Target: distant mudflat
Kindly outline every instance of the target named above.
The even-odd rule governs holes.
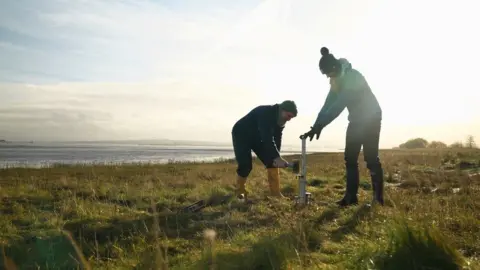
[[[64,142],[54,143],[50,142],[42,143],[16,143],[10,142],[0,144],[0,167],[47,167],[57,164],[114,164],[137,163],[165,163],[175,161],[212,161],[218,159],[229,159],[234,157],[232,146],[222,145],[201,145],[161,144],[114,142],[103,143],[97,142]],[[300,154],[299,150],[286,148],[281,150],[283,155]],[[328,149],[329,152],[338,152],[339,150]]]

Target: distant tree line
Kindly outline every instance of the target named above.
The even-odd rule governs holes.
[[[445,148],[477,148],[474,137],[472,135],[468,135],[464,143],[460,142],[455,142],[449,145],[446,144],[440,141],[434,141],[428,142],[426,139],[422,138],[417,138],[411,139],[406,142],[401,144],[397,147],[394,148],[407,149],[432,148],[438,149]]]

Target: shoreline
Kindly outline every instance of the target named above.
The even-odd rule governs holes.
[[[19,168],[49,168],[63,166],[103,166],[146,165],[174,164],[183,163],[209,163],[232,159],[234,158],[234,150],[229,146],[195,145],[158,145],[146,144],[142,145],[134,144],[97,144],[61,143],[49,144],[43,144],[12,144],[0,145],[0,169]],[[293,149],[286,147],[281,152],[283,156],[301,155],[301,149]],[[325,148],[307,151],[307,155],[319,152],[341,152],[341,149],[332,149]],[[256,156],[252,151],[252,156]]]
[[[75,167],[93,168],[104,167],[134,167],[136,166],[143,167],[169,165],[189,165],[210,164],[231,163],[235,162],[233,155],[227,157],[223,156],[192,158],[183,158],[175,159],[175,158],[156,160],[124,161],[111,161],[85,162],[81,161],[75,162],[49,162],[49,161],[33,163],[12,162],[11,164],[7,163],[0,165],[0,170],[31,169],[43,169]],[[391,154],[405,152],[415,153],[422,152],[433,152],[442,153],[451,151],[456,152],[480,152],[480,149],[455,149],[447,148],[445,149],[380,149],[380,155],[385,154]],[[343,151],[313,152],[307,152],[307,157],[329,155],[343,155]],[[289,151],[281,156],[287,159],[300,159],[301,153],[294,151]],[[363,162],[359,156],[359,164]],[[256,156],[252,154],[255,162]],[[359,155],[363,155],[361,151]]]
[[[44,169],[60,167],[110,167],[114,166],[118,167],[129,166],[127,167],[138,166],[142,167],[168,165],[185,164],[197,165],[198,164],[207,164],[230,163],[235,162],[233,154],[227,156],[223,155],[215,156],[209,156],[194,158],[178,158],[141,160],[135,161],[76,161],[66,162],[51,160],[47,160],[39,162],[31,163],[19,161],[4,161],[0,166],[0,170],[5,170],[21,168],[28,169]],[[435,152],[439,153],[450,152],[480,152],[480,149],[474,149],[462,148],[456,149],[452,148],[438,149],[432,149],[426,148],[424,149],[380,149],[380,154],[407,152],[411,153],[426,152]],[[307,151],[307,156],[336,155],[343,155],[343,150],[336,151],[310,151],[312,152]],[[299,159],[301,155],[301,151],[287,151],[281,156],[287,159]],[[231,151],[224,151],[223,149],[218,152],[233,152]],[[363,162],[359,156],[359,163]],[[256,155],[252,153],[253,158],[255,159]],[[189,149],[194,151],[197,149]],[[362,150],[359,154],[362,155]]]

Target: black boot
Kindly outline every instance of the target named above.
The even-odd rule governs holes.
[[[358,165],[354,166],[348,166],[346,170],[346,189],[344,197],[340,200],[336,202],[336,204],[342,207],[358,204],[358,200],[357,196],[359,184],[359,176]]]
[[[371,178],[373,193],[373,203],[377,202],[378,203],[383,206],[384,204],[384,186],[383,173],[383,169],[379,165],[375,170],[371,170],[370,175],[371,173]]]

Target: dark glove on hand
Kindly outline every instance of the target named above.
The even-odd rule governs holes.
[[[302,139],[305,138],[310,138],[310,140],[311,142],[313,138],[315,134],[318,141],[322,129],[321,127],[311,127],[310,131],[309,131],[299,137]]]

